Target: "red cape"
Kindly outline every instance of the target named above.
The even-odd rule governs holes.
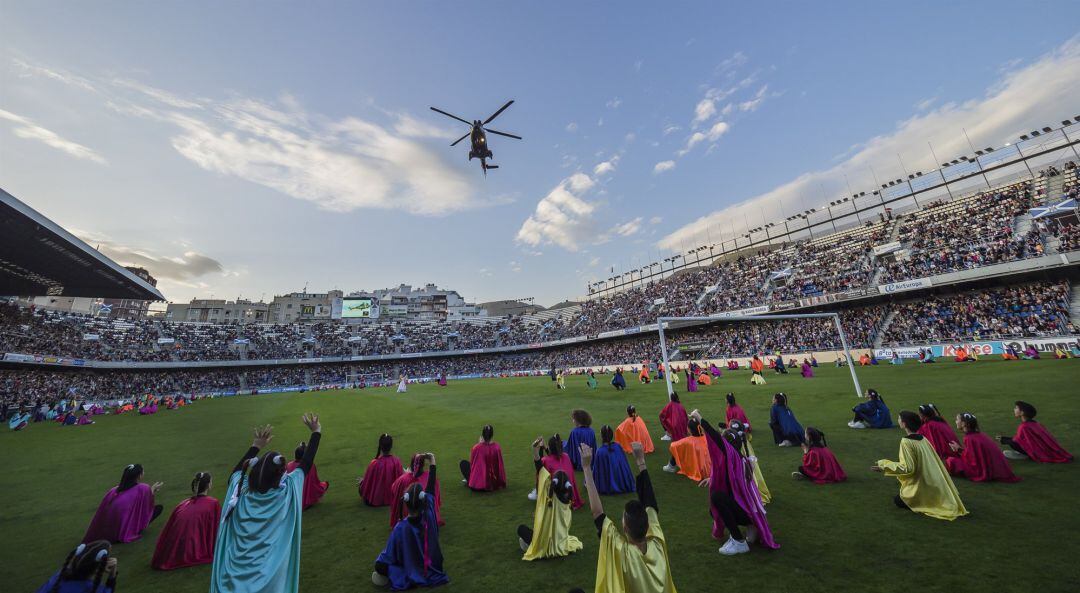
[[[419,483],[423,487],[427,486],[428,472],[423,472],[417,478],[410,472],[405,472],[393,482],[391,489],[392,504],[390,510],[390,524],[391,528],[408,515],[402,498],[410,486],[414,483]],[[435,511],[438,525],[442,527],[445,523],[441,515],[441,491],[438,480],[436,478],[435,491]]]
[[[934,420],[925,422],[921,425],[917,432],[926,438],[937,453],[939,457],[945,460],[951,457],[957,457],[960,455],[953,451],[949,445],[950,442],[960,442],[954,431],[946,423]]]
[[[733,406],[728,406],[726,409],[726,419],[729,424],[734,419],[739,420],[748,427],[750,427],[750,422],[743,409],[737,403]]]
[[[213,563],[213,554],[221,511],[221,506],[217,499],[207,496],[199,496],[186,499],[176,506],[169,518],[158,539],[151,564],[152,568],[159,570],[169,570],[203,564]]]
[[[316,465],[313,464],[309,472],[306,472],[303,489],[302,505],[304,509],[309,508],[315,504],[323,497],[329,486],[328,482],[319,481]],[[288,473],[294,471],[299,465],[300,461],[292,461],[287,464],[286,471]]]
[[[583,501],[580,496],[572,463],[568,455],[564,451],[558,459],[550,455],[544,456],[541,460],[545,468],[552,475],[561,470],[567,474],[573,487],[572,508],[575,510],[583,506]],[[591,471],[590,467],[587,471]]]
[[[506,487],[507,479],[500,444],[493,442],[488,443],[479,443],[473,446],[470,456],[470,473],[467,484],[472,490],[495,491]]]
[[[688,435],[688,417],[685,408],[678,402],[669,401],[667,405],[663,408],[659,416],[661,424],[664,429],[671,437],[674,442],[680,440]]]
[[[964,476],[973,481],[981,482],[986,481],[1016,482],[1020,480],[1013,472],[1007,460],[999,447],[988,437],[982,433],[965,433],[962,455],[946,460],[947,468],[951,475]]]
[[[839,482],[846,480],[846,475],[834,454],[827,447],[812,447],[803,456],[802,461],[803,471],[812,481],[818,484],[823,484]]]
[[[1032,460],[1045,463],[1062,463],[1069,462],[1074,458],[1071,454],[1059,445],[1052,435],[1040,424],[1034,421],[1021,422],[1013,439],[1020,445]]]
[[[378,456],[370,462],[365,472],[358,490],[365,503],[370,506],[386,506],[391,504],[394,498],[392,494],[393,483],[404,473],[403,467],[399,458],[393,455]]]

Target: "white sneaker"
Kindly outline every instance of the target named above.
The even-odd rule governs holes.
[[[752,544],[757,542],[759,534],[757,529],[755,525],[751,524],[752,525],[747,526],[745,533],[745,540],[747,544]]]
[[[855,428],[855,425],[856,423],[853,419],[852,421],[850,421],[846,424],[851,428]]]
[[[532,501],[538,500],[537,499],[537,491],[535,488],[528,494],[527,498]]]
[[[527,552],[530,546],[530,544],[526,542],[525,541],[525,540],[519,537],[519,545],[523,553]]]
[[[789,440],[785,440],[778,444],[779,447],[792,447],[793,443]]]
[[[870,427],[865,423],[860,421],[858,422],[854,422],[851,427],[855,429],[867,429]]]
[[[1009,449],[1004,451],[1003,453],[1006,458],[1012,460],[1025,460],[1029,459],[1029,457],[1014,450]]]
[[[796,471],[797,472],[792,472],[791,477],[797,480],[805,480],[806,476],[800,472]]]
[[[463,484],[467,484],[468,482],[468,480],[463,478],[461,481]]]
[[[662,470],[669,473],[677,473],[678,469],[678,467],[669,463],[664,466],[663,466]]]
[[[660,439],[660,440],[665,441],[670,441],[673,439],[672,438],[669,434],[665,433]]]
[[[387,586],[390,583],[388,577],[381,575],[377,572],[373,572],[371,578],[372,581],[376,586],[383,587]]]
[[[749,552],[749,545],[744,541],[741,542],[733,539],[729,535],[729,538],[725,544],[718,550],[720,554],[729,556]]]

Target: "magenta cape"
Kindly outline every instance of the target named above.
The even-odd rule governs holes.
[[[221,511],[221,506],[217,499],[207,496],[199,496],[186,499],[176,506],[161,533],[158,539],[151,564],[152,568],[159,570],[169,570],[191,566],[212,563],[214,548]]]
[[[811,367],[809,363],[803,363],[801,369],[801,373],[804,378],[812,378],[814,375]]]
[[[803,455],[802,462],[803,470],[809,479],[818,484],[823,484],[839,482],[846,480],[846,475],[834,454],[827,447],[811,447],[808,452]]]
[[[747,417],[744,410],[737,403],[736,405],[726,407],[726,419],[729,424],[733,420],[738,420],[748,427],[750,426],[750,422]]]
[[[413,483],[419,483],[423,489],[427,487],[428,472],[424,471],[417,478],[410,472],[404,473],[392,483],[391,494],[390,523],[391,527],[408,516],[404,503],[402,499],[405,493]],[[443,526],[445,522],[441,515],[441,491],[438,480],[436,478],[435,489],[435,512],[438,525]]]
[[[679,402],[669,401],[667,405],[663,408],[659,416],[661,424],[664,429],[671,437],[674,442],[680,440],[688,435],[688,417],[684,407]]]
[[[951,457],[957,457],[960,455],[953,451],[949,445],[950,442],[960,442],[955,433],[946,423],[938,421],[927,421],[922,424],[917,432],[928,440],[941,459],[945,460]]]
[[[720,439],[724,450],[707,435],[706,440],[712,467],[709,485],[710,494],[725,491],[727,484],[731,485],[731,496],[751,520],[759,532],[759,540],[764,546],[775,549],[780,547],[774,540],[766,518],[766,513],[761,501],[761,496],[752,474],[748,475],[747,461],[725,440]],[[717,512],[710,503],[710,513],[713,518],[713,538],[722,539],[725,528]]]
[[[964,434],[964,447],[960,457],[953,457],[946,460],[946,465],[950,474],[957,476],[964,476],[973,481],[981,482],[986,481],[1016,482],[1020,480],[1013,472],[1003,453],[993,441],[982,432]]]
[[[1063,463],[1071,461],[1073,457],[1069,452],[1062,448],[1050,433],[1040,424],[1034,421],[1021,422],[1013,439],[1016,443],[1020,445],[1032,460],[1045,463]]]
[[[84,543],[103,539],[115,543],[125,543],[138,540],[142,532],[148,525],[152,516],[154,505],[154,499],[150,486],[144,483],[140,483],[118,494],[116,486],[109,490],[100,504],[83,538]]]
[[[473,446],[470,456],[470,473],[467,484],[469,488],[476,490],[493,491],[505,488],[507,484],[507,479],[500,444],[492,442],[490,443],[479,443]]]
[[[313,463],[310,471],[306,473],[303,488],[302,505],[303,509],[309,508],[315,504],[323,497],[329,486],[328,482],[323,482],[319,480],[316,466]],[[300,461],[290,461],[286,467],[286,472],[290,473],[299,467]]]
[[[359,494],[368,506],[386,506],[391,504],[393,500],[392,490],[394,481],[398,479],[404,472],[400,459],[394,455],[378,456],[370,462],[364,474],[363,479],[359,487]]]
[[[572,463],[569,456],[564,451],[558,459],[550,455],[546,455],[541,460],[545,468],[553,476],[558,471],[564,471],[568,476],[573,487],[572,508],[575,510],[583,506],[583,501],[580,496]],[[591,471],[590,468],[585,471]]]

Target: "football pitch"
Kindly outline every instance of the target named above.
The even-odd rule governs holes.
[[[322,501],[303,515],[300,589],[318,593],[374,591],[369,574],[388,533],[388,508],[367,508],[358,497],[355,482],[375,453],[380,432],[394,435],[394,454],[406,461],[414,451],[433,451],[437,456],[446,526],[440,533],[451,588],[460,591],[564,592],[575,586],[592,590],[599,542],[587,506],[575,512],[571,531],[586,544],[583,550],[563,559],[523,562],[514,529],[520,522],[531,526],[534,503],[526,499],[534,478],[529,442],[539,435],[569,434],[571,409],[584,408],[592,414],[594,428],[623,421],[626,404],[634,403],[649,428],[658,451],[647,457],[679,591],[1067,591],[1080,580],[1080,513],[1076,509],[1080,464],[1011,463],[1022,481],[1014,484],[955,482],[970,515],[951,523],[894,508],[897,481],[868,471],[874,460],[897,457],[900,429],[855,431],[846,426],[855,399],[848,369],[819,368],[814,379],[766,374],[768,386],[750,386],[748,371],[733,372],[692,395],[676,385],[687,411],[698,407],[707,420],[723,421],[726,393],[733,390],[755,429],[754,445],[774,501],[766,509],[780,550],[754,547],[750,554],[722,558],[711,535],[706,491],[682,476],[660,471],[669,457],[657,416],[667,399],[662,381],[617,392],[602,377],[600,388],[589,392],[582,377],[567,377],[568,390],[558,391],[548,377],[451,381],[445,389],[433,384],[410,386],[407,395],[390,388],[229,397],[200,401],[184,409],[150,416],[99,416],[95,425],[77,428],[35,423],[22,432],[0,431],[0,446],[8,462],[0,487],[0,579],[6,591],[36,591],[80,540],[104,492],[116,484],[126,463],[143,463],[146,481],[166,483],[156,501],[167,509],[135,543],[117,545],[120,591],[185,593],[208,591],[210,566],[156,573],[149,565],[155,542],[171,508],[187,495],[194,472],[211,471],[215,479],[211,495],[223,500],[229,471],[251,443],[252,426],[271,423],[276,434],[269,448],[290,453],[307,435],[299,419],[306,410],[320,414],[324,433],[316,462],[320,477],[332,484]],[[1080,451],[1080,360],[886,365],[857,368],[863,386],[878,389],[893,413],[933,401],[949,420],[960,411],[973,412],[988,435],[1014,434],[1013,401],[1021,398],[1036,405],[1041,420],[1073,454]],[[774,447],[767,425],[771,395],[783,390],[801,423],[821,428],[848,475],[848,482],[823,486],[791,480],[802,451]],[[465,489],[457,467],[488,422],[504,451],[509,489],[487,495]],[[603,497],[607,513],[617,517],[627,496]]]

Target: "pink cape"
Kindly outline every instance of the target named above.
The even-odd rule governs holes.
[[[505,488],[507,484],[507,479],[500,444],[493,442],[488,443],[479,443],[473,446],[470,455],[470,473],[467,484],[469,488],[476,490],[493,491]]]
[[[221,509],[219,500],[208,496],[200,496],[184,500],[174,509],[158,539],[150,567],[159,570],[169,570],[213,562],[213,555]]]
[[[143,530],[149,525],[154,510],[154,498],[150,486],[144,483],[140,483],[118,494],[117,487],[111,488],[104,497],[83,538],[84,543],[103,539],[115,543],[126,543],[138,540]]]
[[[415,478],[412,472],[405,472],[392,483],[391,493],[392,501],[390,512],[390,522],[391,528],[408,515],[402,499],[405,493],[413,483],[418,483],[423,487],[427,486],[428,472],[425,471]],[[439,526],[444,526],[445,522],[441,515],[441,491],[438,480],[436,478],[435,493],[435,512],[437,520]]]
[[[802,464],[805,473],[814,483],[823,484],[839,482],[846,480],[846,475],[834,454],[827,447],[811,447],[808,452],[803,455]]]
[[[545,468],[552,475],[561,470],[567,474],[573,487],[572,508],[575,510],[583,506],[583,501],[580,496],[572,463],[569,456],[564,451],[558,459],[550,455],[544,456],[541,460]]]
[[[404,472],[400,459],[394,455],[378,456],[370,462],[364,474],[363,479],[359,487],[359,493],[367,505],[376,507],[390,505],[393,500],[392,488],[394,483]]]
[[[723,492],[727,484],[731,485],[731,494],[736,503],[742,508],[758,530],[759,541],[767,547],[775,549],[780,547],[774,540],[766,518],[766,513],[761,501],[761,496],[752,475],[747,475],[746,461],[726,440],[720,439],[724,450],[710,437],[706,436],[707,445],[712,467],[712,472],[709,484],[710,493]],[[722,539],[725,528],[717,512],[710,502],[710,513],[713,518],[713,538]],[[728,463],[729,459],[735,463]]]
[[[981,482],[986,481],[1017,482],[1021,479],[1015,475],[1001,450],[991,439],[981,432],[964,434],[964,447],[960,457],[953,457],[946,460],[947,468],[950,474],[957,476],[964,476],[973,481]]]
[[[737,403],[733,406],[728,406],[726,409],[726,419],[729,424],[733,420],[738,420],[748,427],[750,426],[750,422],[743,409]]]
[[[315,504],[323,497],[329,486],[328,482],[319,481],[316,465],[313,464],[310,471],[306,473],[303,487],[302,506],[305,509],[309,508]],[[300,462],[295,460],[288,463],[286,467],[286,472],[290,473],[299,467]]]
[[[1062,463],[1069,462],[1074,458],[1071,454],[1059,445],[1052,435],[1040,424],[1034,421],[1021,422],[1013,439],[1020,445],[1032,460],[1045,463]]]
[[[957,457],[960,455],[953,451],[949,445],[950,442],[960,442],[955,433],[945,422],[935,421],[924,422],[916,432],[926,438],[942,460],[945,460],[951,457]]]
[[[663,408],[659,416],[661,424],[664,429],[671,437],[674,442],[680,440],[688,435],[688,417],[684,407],[679,402],[669,401],[667,405]]]
[[[77,425],[86,425],[93,424],[93,421],[91,420],[89,415],[83,414],[85,415],[80,416],[78,422],[77,420]]]

